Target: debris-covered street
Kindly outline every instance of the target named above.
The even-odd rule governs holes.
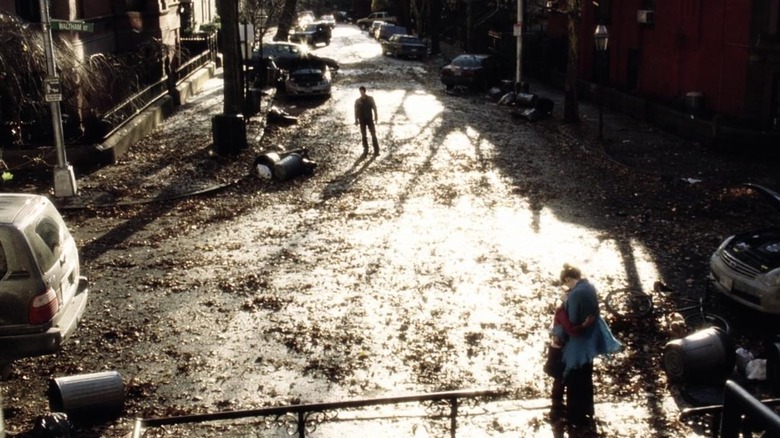
[[[80,437],[123,437],[132,431],[134,419],[464,389],[506,390],[504,397],[470,408],[480,414],[460,416],[458,437],[554,436],[547,418],[550,379],[541,371],[549,327],[562,290],[557,278],[564,261],[580,266],[602,294],[625,287],[639,288],[653,295],[655,312],[640,320],[620,320],[603,312],[625,350],[595,365],[598,436],[704,436],[705,427],[681,423],[677,417],[686,403],[664,374],[660,357],[668,338],[666,317],[684,302],[675,297],[696,297],[704,292],[708,257],[724,237],[739,230],[777,223],[777,213],[740,184],[748,180],[777,188],[777,158],[742,157],[705,148],[606,110],[604,144],[596,140],[596,107],[582,101],[582,124],[562,124],[562,95],[532,80],[530,90],[556,102],[552,118],[533,122],[512,118],[508,109],[479,94],[447,94],[437,76],[444,59],[408,60],[381,56],[379,44],[351,24],[335,27],[331,44],[315,51],[340,61],[330,100],[287,99],[280,91],[275,104],[299,119],[290,126],[249,121],[250,149],[226,158],[212,153],[211,116],[222,112],[222,87],[219,78],[114,165],[77,175],[81,196],[61,208],[81,249],[82,273],[90,278],[91,294],[85,319],[61,354],[18,361],[2,386],[8,428],[17,432],[27,430],[36,416],[48,413],[47,385],[53,377],[105,371],[119,371],[127,391],[123,416],[78,427]],[[448,421],[407,416],[386,407],[370,421],[324,423],[309,436],[447,436]],[[264,151],[304,148],[317,164],[313,174],[280,182],[258,178],[251,164]],[[354,125],[353,105],[362,84],[378,103],[380,154],[363,156],[358,127]],[[776,321],[725,304],[721,310],[732,318],[740,344],[753,349]],[[145,436],[197,436],[198,425],[184,429],[150,430]],[[15,190],[40,190],[40,180],[26,181],[18,175]],[[210,436],[250,436],[243,430],[225,428]],[[653,290],[658,281],[672,291]]]

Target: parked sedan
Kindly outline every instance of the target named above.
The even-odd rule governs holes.
[[[334,15],[331,14],[321,15],[319,21],[326,25],[331,29],[335,28],[336,24],[336,20],[334,16]]]
[[[272,59],[278,68],[289,72],[291,70],[302,64],[322,63],[328,66],[331,71],[337,71],[339,68],[339,64],[336,60],[324,57],[320,57],[312,53],[306,45],[289,42],[265,42],[260,48],[255,50],[253,54],[253,62],[258,66],[261,59]]]
[[[375,21],[367,28],[368,35],[376,39],[378,35],[378,31],[381,26],[387,24],[383,21]]]
[[[331,95],[331,74],[329,68],[325,65],[302,65],[302,66],[290,72],[289,76],[285,82],[285,89],[288,96],[313,96],[326,97]]]
[[[60,214],[52,203],[44,196],[27,194],[7,194],[0,194],[0,367],[17,359],[55,353],[74,332],[85,311],[88,294],[88,280],[80,275],[79,257],[76,244]]]
[[[780,315],[780,226],[759,230],[754,230],[733,235],[725,239],[710,258],[710,285],[716,290],[728,297],[748,307],[761,312]],[[780,208],[780,194],[763,186],[749,184],[747,185],[768,198],[776,207]]]
[[[495,56],[487,54],[462,54],[453,59],[451,63],[445,66],[441,69],[440,76],[441,82],[449,89],[458,86],[463,86],[482,90],[486,89],[499,78],[499,63]]]
[[[420,38],[410,35],[397,34],[392,36],[386,41],[381,42],[383,54],[400,57],[424,57],[427,53],[427,47],[423,41]]]

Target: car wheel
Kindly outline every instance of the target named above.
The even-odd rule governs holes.
[[[446,89],[448,90],[452,90],[454,86],[455,85],[449,84],[445,84]]]

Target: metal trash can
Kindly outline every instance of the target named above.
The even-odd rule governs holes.
[[[265,180],[269,180],[273,178],[273,170],[275,165],[280,159],[280,154],[272,152],[258,156],[255,160],[254,165],[254,169],[257,176],[261,179]]]
[[[675,381],[724,381],[734,370],[736,359],[736,355],[733,342],[723,330],[717,327],[710,327],[693,333],[683,338],[670,341],[665,346],[663,356],[663,364],[668,377]]]
[[[123,412],[125,397],[123,381],[119,373],[114,371],[55,378],[50,382],[48,393],[50,408],[52,412],[65,412],[72,420],[92,420],[119,416]]]
[[[241,150],[248,148],[246,132],[246,122],[242,114],[220,114],[212,117],[212,131],[214,146],[217,153],[221,155],[226,155],[239,154]]]
[[[291,153],[273,165],[273,175],[276,180],[283,181],[302,175],[305,169],[302,155],[297,153]]]
[[[697,116],[702,114],[704,105],[704,97],[703,93],[699,92],[688,92],[685,96],[685,107],[687,112],[692,115]]]

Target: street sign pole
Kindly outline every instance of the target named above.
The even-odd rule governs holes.
[[[58,99],[56,93],[48,93],[57,89],[45,90],[47,96],[46,100],[50,102],[52,125],[57,153],[57,165],[54,170],[54,193],[56,197],[68,197],[77,195],[77,188],[72,166],[68,165],[64,146],[61,111],[60,107],[61,93]],[[51,21],[49,11],[49,0],[39,0],[41,15],[48,78],[46,88],[50,88],[49,83],[58,85],[51,30]],[[56,85],[52,88],[58,88]]]
[[[517,0],[517,19],[515,27],[516,43],[516,69],[515,88],[515,92],[520,92],[522,88],[522,44],[523,22],[523,0]]]

